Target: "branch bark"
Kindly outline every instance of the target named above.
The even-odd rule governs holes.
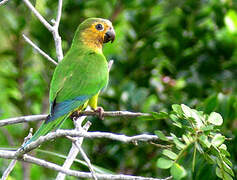
[[[76,158],[79,151],[78,147],[77,147],[75,143],[78,143],[78,144],[80,147],[82,143],[84,138],[80,137],[79,139],[79,137],[75,139],[72,139],[76,142],[71,144],[73,145],[72,146],[68,155],[62,167],[66,169],[70,169],[70,168],[72,164]],[[81,130],[88,131],[88,130],[91,125],[91,124],[88,120],[87,123],[81,129],[81,125],[83,121],[84,121],[86,117],[84,116],[83,116],[74,121],[75,129],[75,130],[79,131]],[[66,174],[59,172],[56,178],[56,180],[61,180],[65,179]]]
[[[87,172],[83,172],[72,170],[66,169],[56,164],[30,156],[26,154],[19,158],[20,157],[15,156],[16,153],[13,151],[0,150],[0,156],[1,158],[12,159],[16,159],[30,163],[31,163],[60,172],[71,176],[75,176],[81,178],[92,178],[92,177],[91,173]],[[154,178],[150,178],[138,176],[126,175],[121,174],[117,175],[103,174],[98,174],[97,172],[96,177],[97,175],[98,179],[113,180],[167,180],[171,178],[169,177],[164,179]]]
[[[47,115],[30,115],[28,116],[24,116],[12,118],[1,120],[0,121],[0,127],[3,126],[20,123],[35,121],[39,121],[44,120],[46,119]],[[103,114],[104,117],[132,117],[147,116],[151,116],[151,114],[147,113],[136,112],[122,111],[105,111]],[[87,110],[89,111],[83,111],[79,114],[82,116],[99,116],[99,113],[91,110]]]
[[[17,161],[17,159],[13,159],[10,163],[8,167],[4,172],[2,176],[1,180],[6,180],[13,169],[14,168]],[[33,128],[31,128],[28,135],[27,136],[24,140],[23,144],[32,137]]]
[[[35,8],[31,3],[29,0],[23,0],[23,1],[27,6],[39,20],[52,34],[54,39],[56,51],[58,62],[60,62],[63,58],[63,54],[61,42],[61,38],[58,31],[60,21],[61,17],[62,7],[62,0],[59,0],[58,3],[58,9],[57,14],[56,21],[53,21],[54,25],[52,25],[49,23],[47,21]]]
[[[138,142],[146,142],[159,140],[159,139],[156,135],[152,135],[144,134],[132,136],[128,136],[121,134],[117,134],[106,132],[87,132],[72,130],[62,130],[60,129],[55,132],[51,132],[44,136],[39,137],[36,141],[33,142],[28,145],[23,149],[19,149],[16,153],[16,156],[20,156],[36,148],[41,144],[47,141],[60,137],[64,137],[68,136],[73,137],[81,137],[93,139],[94,138],[105,138],[113,140],[120,141],[125,143],[129,143],[131,142],[136,144]],[[172,140],[172,137],[166,137],[170,140]]]
[[[0,6],[1,6],[7,3],[9,0],[3,0],[0,2]]]
[[[28,43],[37,51],[48,60],[54,64],[57,65],[57,62],[42,50],[35,44],[25,35],[23,33],[22,37],[23,35],[24,40]]]

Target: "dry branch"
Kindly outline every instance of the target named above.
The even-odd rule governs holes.
[[[75,143],[72,143],[72,146],[66,159],[62,167],[66,169],[70,169],[71,166],[76,158],[79,151],[78,147],[75,145],[81,146],[84,139],[83,137],[78,137],[76,138],[72,138]],[[88,131],[88,130],[91,125],[90,121],[87,121],[85,125],[82,128],[82,123],[86,118],[86,116],[82,116],[76,120],[74,120],[75,130],[80,131]],[[56,180],[64,180],[66,175],[66,174],[59,172],[56,178]]]
[[[38,121],[45,120],[47,116],[48,115],[30,115],[28,116],[24,116],[12,118],[1,120],[0,121],[0,127],[3,126],[20,123],[34,121]],[[152,116],[148,113],[135,112],[123,111],[105,111],[103,114],[104,117],[131,117],[148,116]],[[88,110],[89,111],[84,111],[79,114],[82,116],[98,116],[99,114],[99,113],[94,111]]]
[[[35,8],[31,3],[29,0],[23,0],[23,1],[27,6],[39,20],[52,34],[54,39],[56,51],[58,62],[62,60],[63,58],[63,54],[61,42],[61,37],[59,35],[58,29],[60,21],[62,8],[62,0],[59,0],[58,5],[58,9],[57,14],[56,21],[52,21],[54,22],[54,25],[52,25],[49,23],[47,21]]]
[[[55,132],[51,132],[44,136],[39,137],[36,141],[32,142],[23,149],[20,149],[20,150],[16,152],[16,156],[20,156],[36,148],[43,143],[47,141],[49,141],[59,137],[64,137],[68,136],[75,137],[81,137],[93,139],[98,138],[105,138],[113,140],[120,141],[126,143],[146,142],[159,140],[159,139],[156,135],[152,135],[144,134],[132,136],[128,136],[121,134],[117,134],[106,132],[85,132],[81,131],[79,132],[75,130],[63,130],[59,129]],[[166,137],[171,140],[173,138],[171,137]]]
[[[0,2],[0,6],[5,4],[10,0],[3,0]]]
[[[42,50],[35,44],[25,35],[23,33],[22,37],[23,35],[24,40],[28,43],[37,51],[43,56],[51,62],[56,65],[57,65],[57,62],[46,53]]]
[[[83,172],[72,170],[66,169],[56,164],[30,156],[26,154],[24,155],[20,158],[14,155],[17,154],[13,151],[0,150],[0,158],[12,159],[16,159],[27,162],[39,165],[40,166],[54,170],[72,176],[74,176],[82,178],[92,178],[92,177],[91,173],[87,172]],[[140,176],[124,175],[122,174],[118,175],[102,174],[98,174],[97,172],[96,177],[97,175],[98,179],[115,180],[166,180],[171,178],[169,177],[165,179],[151,178],[142,177]]]
[[[0,120],[0,127],[3,126],[14,124],[28,122],[26,123],[33,121],[38,121],[45,120],[47,116],[48,115],[30,115],[28,116],[24,116],[11,118],[2,120]]]
[[[17,159],[13,159],[10,163],[8,167],[4,172],[2,176],[1,180],[6,180],[13,169],[17,161]],[[24,140],[23,144],[27,141],[32,137],[33,128],[31,128],[28,135],[27,136]]]

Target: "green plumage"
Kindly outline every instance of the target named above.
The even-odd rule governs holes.
[[[106,59],[102,53],[103,52],[89,46],[84,42],[85,40],[82,36],[82,32],[90,27],[92,23],[104,20],[102,19],[92,18],[85,21],[78,28],[74,37],[73,42],[71,47],[61,62],[59,63],[54,72],[50,87],[50,95],[49,99],[50,103],[50,113],[47,119],[41,126],[31,139],[22,147],[24,147],[31,142],[36,140],[38,137],[46,134],[50,131],[57,128],[61,125],[63,121],[69,117],[71,113],[81,107],[91,99],[100,92],[101,89],[105,87],[108,81],[108,65]]]

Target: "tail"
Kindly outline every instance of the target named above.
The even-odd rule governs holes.
[[[52,121],[52,116],[49,115],[45,121],[36,132],[32,137],[32,138],[23,144],[22,146],[23,150],[27,145],[36,140],[41,136],[43,136],[50,132],[50,131],[58,129],[62,124],[68,117],[69,115],[67,114],[65,115],[60,117],[56,119],[53,119]]]

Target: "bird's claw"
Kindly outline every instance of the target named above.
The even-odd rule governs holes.
[[[101,107],[96,107],[98,108],[94,109],[93,108],[94,112],[98,113],[98,117],[102,120],[104,119],[104,109]]]
[[[75,120],[80,116],[80,112],[79,111],[75,111],[70,115],[70,119],[74,121]]]

